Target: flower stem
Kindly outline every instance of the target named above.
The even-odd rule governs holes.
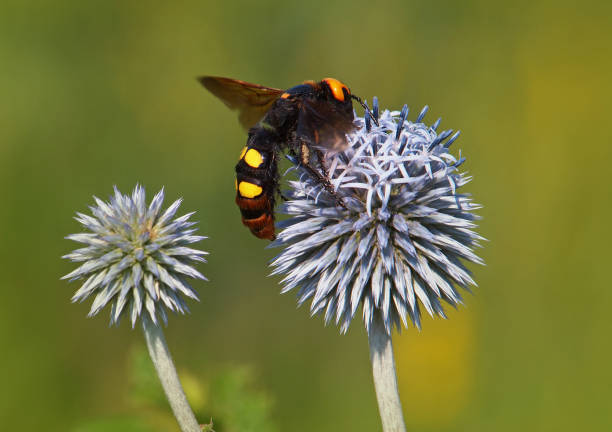
[[[161,327],[152,323],[150,319],[143,314],[142,324],[149,353],[168,400],[182,432],[201,432],[201,429],[187,400],[180,382],[173,362]]]
[[[404,422],[401,403],[398,390],[391,336],[386,331],[382,318],[379,313],[375,313],[369,331],[369,339],[370,357],[376,394],[383,428],[383,432],[405,432],[406,430]]]

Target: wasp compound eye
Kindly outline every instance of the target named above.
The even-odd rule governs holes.
[[[347,86],[338,80],[333,78],[327,78],[323,80],[327,85],[331,91],[334,98],[339,101],[343,102],[345,99],[345,90],[347,95],[350,95],[350,91]]]

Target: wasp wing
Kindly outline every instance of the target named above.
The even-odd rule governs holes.
[[[306,141],[316,147],[325,150],[340,151],[347,147],[348,142],[345,135],[355,129],[354,120],[354,115],[351,104],[345,107],[339,107],[324,100],[307,99],[302,102],[298,116],[297,133],[298,137]]]
[[[283,92],[283,90],[267,87],[238,80],[228,78],[208,76],[198,77],[198,81],[208,90],[232,110],[238,110],[240,123],[247,130],[258,122],[266,113],[271,107],[274,102]]]

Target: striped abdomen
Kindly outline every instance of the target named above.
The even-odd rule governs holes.
[[[247,226],[256,237],[271,240],[275,239],[274,228],[274,196],[276,189],[276,162],[274,156],[273,148],[264,148],[253,140],[249,139],[246,147],[242,150],[239,161],[236,167],[236,203],[241,210],[243,224]]]

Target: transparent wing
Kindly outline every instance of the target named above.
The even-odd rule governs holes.
[[[297,135],[314,146],[326,150],[330,150],[339,151],[345,148],[347,144],[346,134],[355,129],[353,112],[351,104],[345,107],[339,107],[326,101],[307,99],[301,105],[298,118]]]
[[[283,92],[283,90],[267,87],[238,80],[228,78],[208,76],[198,77],[198,80],[202,85],[231,109],[239,111],[239,120],[242,126],[247,130],[258,122],[266,113],[271,107],[274,102]]]

